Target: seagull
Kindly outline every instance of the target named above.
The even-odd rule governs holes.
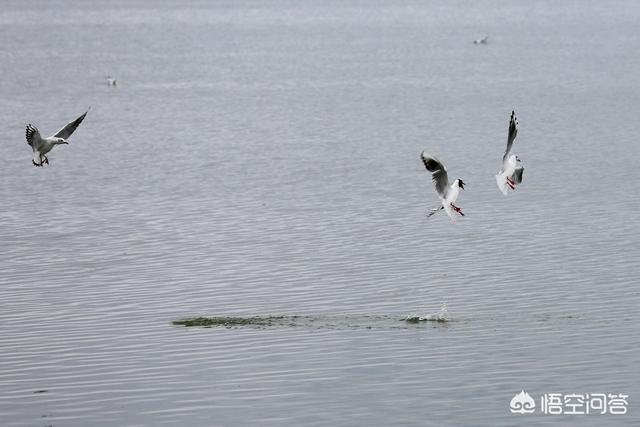
[[[108,76],[106,77],[107,85],[110,86],[116,86],[117,82],[116,79],[110,76]]]
[[[488,37],[489,37],[488,35],[481,39],[477,39],[472,42],[475,44],[487,44],[488,42]]]
[[[524,169],[518,156],[514,154],[509,155],[518,132],[517,127],[518,123],[514,111],[512,111],[510,119],[508,134],[508,138],[506,150],[503,156],[503,163],[501,172],[496,175],[496,180],[498,187],[504,195],[508,194],[507,186],[513,190],[515,190],[517,184],[522,183],[523,173]]]
[[[49,164],[49,161],[46,155],[55,145],[68,144],[67,140],[81,123],[84,119],[88,111],[62,128],[54,135],[46,138],[42,138],[37,128],[31,124],[26,125],[26,138],[28,145],[32,147],[33,151],[33,157],[32,162],[34,166],[41,167],[44,163]]]
[[[464,189],[465,184],[462,179],[456,179],[450,186],[446,168],[437,158],[423,151],[421,154],[421,158],[427,171],[432,172],[432,178],[437,192],[441,200],[441,206],[430,210],[428,217],[430,217],[443,208],[448,215],[454,222],[455,220],[452,213],[452,209],[464,217],[464,213],[454,204],[459,195],[460,189]]]

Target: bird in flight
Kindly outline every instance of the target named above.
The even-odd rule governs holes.
[[[517,155],[510,153],[518,131],[517,127],[518,123],[514,111],[512,111],[509,124],[507,146],[503,158],[502,169],[496,176],[496,180],[498,187],[504,195],[508,194],[508,187],[515,191],[517,185],[522,182],[524,169],[520,160]]]
[[[26,125],[26,139],[28,144],[33,150],[33,157],[32,162],[34,166],[42,167],[44,163],[49,164],[49,161],[46,155],[55,145],[68,144],[67,140],[81,123],[84,119],[88,111],[79,117],[66,125],[55,134],[53,136],[42,138],[37,128],[31,124]]]
[[[460,189],[464,189],[465,184],[462,179],[456,179],[451,185],[449,183],[447,171],[443,163],[439,161],[436,157],[429,154],[423,151],[421,154],[421,158],[427,171],[431,172],[436,191],[441,201],[441,206],[430,210],[427,217],[430,217],[443,208],[448,216],[454,221],[453,210],[462,216],[465,215],[455,203],[460,193]]]

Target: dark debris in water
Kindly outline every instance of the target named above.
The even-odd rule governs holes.
[[[448,319],[440,317],[434,317],[436,316],[430,317],[409,316],[403,319],[406,323],[416,324],[424,322],[430,322],[445,323],[449,321]]]
[[[284,324],[292,319],[290,317],[282,316],[254,316],[252,317],[201,317],[177,320],[171,323],[175,325],[180,325],[188,327],[194,326],[207,327],[220,326],[224,327],[249,326],[271,326]]]
[[[49,391],[47,390],[36,390],[32,392],[35,394],[46,393]]]
[[[448,323],[448,318],[436,315],[419,316],[413,315],[401,318],[390,316],[288,316],[270,316],[251,316],[247,317],[229,316],[203,317],[186,318],[172,321],[173,325],[189,327],[201,327],[205,328],[222,327],[228,328],[245,327],[263,328],[274,327],[307,327],[317,329],[384,329],[402,327],[399,322],[406,324],[435,323]]]

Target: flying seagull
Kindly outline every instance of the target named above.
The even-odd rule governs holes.
[[[33,156],[32,163],[36,166],[41,167],[44,163],[49,164],[49,161],[46,155],[55,145],[64,144],[68,144],[67,140],[81,123],[84,119],[88,111],[62,128],[54,135],[46,138],[42,138],[37,128],[31,124],[26,125],[26,138],[28,145],[32,147],[33,151]]]
[[[514,111],[512,111],[510,119],[508,134],[508,138],[506,150],[503,156],[503,161],[501,173],[496,174],[496,179],[498,187],[504,195],[508,194],[507,186],[513,190],[515,190],[517,184],[522,182],[524,169],[518,156],[514,154],[510,154],[513,144],[518,132],[517,127],[518,123]]]
[[[464,213],[454,204],[459,195],[460,189],[464,189],[464,183],[462,179],[456,179],[450,186],[447,171],[443,163],[439,161],[436,157],[429,154],[423,151],[421,155],[422,160],[427,171],[432,172],[432,177],[436,191],[441,200],[441,206],[430,210],[428,217],[433,215],[440,210],[444,209],[448,216],[454,221],[452,209],[464,217]]]

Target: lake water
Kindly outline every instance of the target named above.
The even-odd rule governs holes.
[[[0,426],[224,426],[639,425],[640,335],[638,326],[640,258],[639,126],[640,88],[640,5],[630,1],[313,1],[309,0],[227,1],[4,1],[0,16],[0,319]],[[544,393],[621,393],[629,395],[627,415],[577,415],[511,414],[508,402],[523,389],[538,401]],[[458,203],[467,215],[453,225],[445,215],[425,216],[439,202],[419,156],[424,149],[438,156],[467,186]],[[33,168],[23,129],[30,122],[48,136],[91,106],[89,114],[67,145],[53,149],[48,167]],[[521,123],[514,150],[525,163],[524,183],[506,198],[495,185],[512,108]],[[174,326],[172,320],[201,316],[269,316],[302,316],[304,322],[266,327],[206,328]],[[406,315],[436,313],[446,301],[451,322],[408,324]],[[106,75],[117,77],[117,87],[107,86]],[[471,42],[489,34],[486,46]]]

